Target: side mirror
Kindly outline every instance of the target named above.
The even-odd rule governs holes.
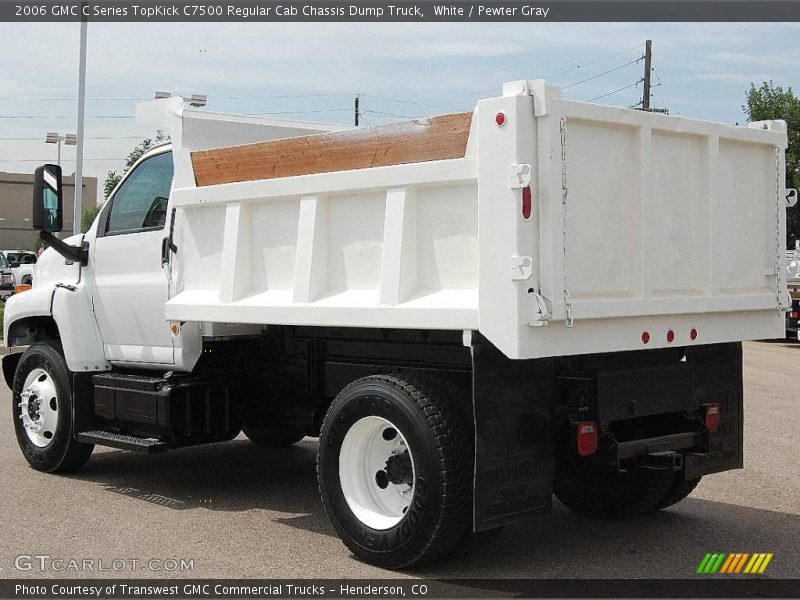
[[[32,224],[34,229],[50,233],[60,232],[63,228],[62,170],[60,166],[47,164],[36,169],[34,179],[34,191],[32,217]]]

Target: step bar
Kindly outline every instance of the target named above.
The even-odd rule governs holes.
[[[136,451],[151,454],[165,451],[171,448],[170,444],[155,438],[146,438],[117,433],[98,430],[91,430],[77,433],[76,438],[79,442],[101,445],[126,450]]]

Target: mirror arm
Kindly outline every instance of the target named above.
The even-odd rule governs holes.
[[[88,250],[89,246],[88,242],[83,242],[81,246],[74,246],[67,244],[54,235],[50,232],[42,230],[40,233],[40,237],[44,243],[50,246],[66,259],[75,262],[79,262],[82,266],[86,266],[88,262]]]

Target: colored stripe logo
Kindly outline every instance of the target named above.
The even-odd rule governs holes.
[[[715,553],[707,553],[697,568],[696,573],[701,574],[763,574],[773,557],[773,553],[725,553],[717,552]]]

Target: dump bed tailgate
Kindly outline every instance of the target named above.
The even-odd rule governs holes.
[[[783,152],[786,146],[785,124],[779,120],[740,127],[565,100],[556,89],[537,81],[507,84],[504,97],[480,102],[479,186],[481,267],[480,322],[482,331],[508,354],[523,357],[570,354],[782,336],[783,319],[780,312],[788,304],[784,273],[785,201]],[[531,216],[526,218],[525,193],[531,192]],[[491,174],[506,171],[508,177],[491,179]],[[502,127],[495,117],[504,114]]]

